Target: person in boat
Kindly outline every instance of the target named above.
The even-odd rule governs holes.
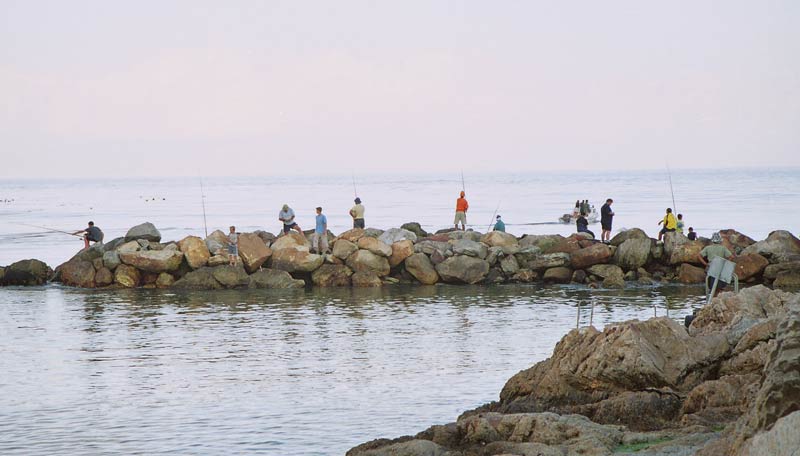
[[[359,197],[356,197],[354,201],[355,205],[350,209],[349,213],[353,220],[353,228],[358,228],[365,229],[365,221],[364,217],[365,209]]]
[[[576,200],[575,206],[572,215],[572,217],[575,218],[579,216],[581,211],[581,204],[580,200]]]
[[[505,232],[505,225],[503,221],[502,220],[500,215],[496,215],[496,222],[494,225],[493,231],[496,231]]]
[[[658,222],[658,226],[663,224],[663,226],[659,233],[658,241],[661,241],[663,236],[668,232],[676,232],[677,222],[675,217],[672,213],[672,209],[667,207],[666,213],[663,219]]]
[[[80,230],[75,231],[72,235],[77,235],[83,232],[83,237],[85,244],[85,248],[88,248],[90,241],[95,243],[102,242],[104,235],[101,229],[95,226],[93,221],[89,221],[87,228]]]
[[[721,257],[728,260],[732,260],[736,257],[729,249],[722,245],[722,239],[720,233],[713,233],[711,240],[712,244],[703,248],[698,255],[698,261],[706,267],[716,257]],[[727,282],[720,280],[716,288],[715,296],[724,288],[728,285]],[[712,289],[714,284],[715,279],[712,277],[707,277],[707,284],[709,289]]]
[[[456,205],[456,211],[454,221],[455,230],[459,230],[459,221],[461,224],[461,229],[463,232],[466,228],[466,213],[469,207],[467,200],[465,198],[465,193],[463,190],[460,192],[460,196],[457,200]]]
[[[682,214],[678,214],[677,216],[676,231],[681,234],[683,234],[684,230],[684,226],[683,216]]]
[[[576,220],[577,232],[580,233],[587,233],[591,235],[594,240],[595,234],[588,229],[588,221],[584,213],[581,213]]]
[[[608,198],[605,203],[601,208],[601,241],[605,243],[610,242],[610,236],[612,229],[612,224],[614,215],[615,215],[610,206],[613,204],[613,199]]]
[[[687,238],[692,241],[696,240],[697,238],[697,234],[694,230],[693,227],[689,227],[688,230]]]

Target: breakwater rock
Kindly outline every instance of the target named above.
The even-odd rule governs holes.
[[[347,456],[432,455],[462,456],[513,455],[596,455],[617,454],[643,447],[637,454],[766,455],[788,454],[800,447],[800,435],[796,431],[800,419],[800,295],[755,285],[736,294],[724,293],[700,310],[689,329],[669,318],[655,318],[645,321],[635,320],[608,326],[602,332],[592,327],[572,330],[557,344],[551,357],[512,377],[502,389],[499,400],[462,414],[454,423],[433,426],[414,436],[371,441],[349,450]]]
[[[194,236],[171,242],[163,242],[159,231],[152,223],[144,223],[129,230],[125,236],[81,251],[56,269],[53,279],[70,286],[89,288],[116,287],[187,287],[212,289],[238,287],[296,287],[300,283],[322,287],[345,286],[380,286],[399,282],[429,285],[439,283],[465,284],[524,283],[576,283],[609,288],[621,288],[631,283],[646,285],[659,282],[702,283],[705,276],[697,255],[711,241],[703,238],[693,241],[678,233],[667,233],[664,243],[658,243],[639,229],[626,230],[616,235],[607,246],[582,233],[569,236],[551,235],[525,235],[519,238],[507,233],[443,230],[435,234],[426,233],[413,222],[384,231],[372,228],[350,230],[338,235],[327,234],[331,252],[322,254],[311,251],[310,232],[304,237],[294,232],[279,237],[263,231],[240,234],[238,265],[249,279],[219,281],[220,274],[203,271],[228,265],[227,236],[221,231],[214,232],[204,239]],[[787,231],[775,231],[762,241],[756,241],[734,230],[722,230],[723,244],[736,254],[737,274],[743,284],[761,284],[784,289],[800,288],[800,241]],[[282,276],[282,280],[253,279],[253,274],[272,269],[271,278]]]

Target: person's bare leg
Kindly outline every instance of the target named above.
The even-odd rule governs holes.
[[[299,234],[305,238],[305,235],[302,230],[299,226],[300,225],[295,224],[294,228]]]
[[[84,236],[83,238],[85,243],[85,249],[88,249],[89,247],[89,241],[88,236]]]

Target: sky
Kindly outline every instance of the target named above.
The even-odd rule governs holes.
[[[0,13],[0,178],[285,175],[303,174],[497,172],[552,170],[612,170],[672,168],[800,166],[800,2],[794,1],[546,1],[273,1],[139,0],[134,2],[1,0]]]

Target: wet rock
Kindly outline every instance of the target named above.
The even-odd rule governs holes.
[[[538,278],[538,274],[535,272],[528,269],[522,269],[512,276],[512,280],[518,282],[524,283],[528,283],[535,282]]]
[[[73,259],[59,267],[61,282],[66,285],[84,288],[95,288],[95,270],[91,262],[77,259]]]
[[[264,289],[285,289],[302,288],[306,285],[302,279],[294,279],[288,272],[274,269],[265,268],[254,273],[250,277],[249,288]]]
[[[336,257],[342,260],[346,260],[351,254],[358,250],[358,246],[354,243],[345,239],[338,239],[333,243],[332,254]]]
[[[183,253],[189,266],[193,269],[197,269],[206,265],[211,255],[206,242],[195,236],[188,236],[177,243],[179,251]]]
[[[603,287],[608,288],[624,288],[624,274],[622,270],[619,266],[607,264],[598,264],[588,268],[587,272],[603,279]]]
[[[358,287],[362,288],[371,287],[381,287],[383,284],[379,276],[371,271],[361,271],[353,273],[351,279],[353,287]]]
[[[378,255],[368,250],[362,250],[360,249],[349,256],[346,261],[346,265],[355,272],[374,272],[377,276],[382,277],[388,275],[390,271],[389,263],[387,258]]]
[[[762,256],[757,254],[746,254],[736,257],[734,260],[736,264],[735,272],[740,281],[746,281],[749,279],[760,275],[769,264],[768,260]]]
[[[401,229],[407,230],[415,234],[419,240],[421,238],[427,237],[429,234],[423,229],[419,223],[415,222],[408,222],[401,225]]]
[[[633,228],[621,232],[616,235],[609,241],[612,246],[620,246],[628,240],[651,240],[644,231],[638,228]]]
[[[577,283],[585,283],[586,281],[587,275],[585,271],[583,270],[577,270],[573,272],[572,278],[572,282]]]
[[[458,255],[465,255],[485,259],[488,254],[488,249],[485,244],[466,239],[462,239],[453,241],[452,246],[453,252]]]
[[[382,257],[387,258],[392,255],[392,250],[390,246],[381,241],[374,237],[364,236],[358,240],[357,244],[359,249],[368,250],[374,254]]]
[[[409,274],[410,274],[421,283],[428,285],[435,284],[439,279],[438,273],[436,271],[433,264],[425,254],[421,253],[414,253],[405,260],[405,267]]]
[[[480,282],[485,278],[489,271],[489,265],[486,261],[476,258],[462,255],[458,255],[447,259],[434,267],[442,280],[446,282],[451,282],[473,284]]]
[[[654,243],[651,239],[645,237],[643,238],[631,238],[627,239],[619,245],[614,253],[612,262],[627,271],[636,270],[644,266],[650,261],[652,248]]]
[[[509,275],[513,275],[517,273],[520,268],[518,263],[514,255],[510,255],[503,257],[500,261],[500,266],[504,274]]]
[[[46,283],[52,271],[44,262],[34,259],[28,259],[16,262],[6,267],[3,279],[1,283],[7,285],[26,286],[41,285]]]
[[[169,272],[177,270],[184,258],[184,254],[178,251],[169,251],[165,250],[155,251],[147,250],[149,251],[125,252],[119,253],[120,261],[125,264],[129,265],[146,272],[160,273],[161,272]]]
[[[706,275],[705,269],[691,265],[687,263],[684,263],[680,265],[678,273],[678,281],[682,283],[687,284],[704,283]]]
[[[108,286],[112,284],[114,280],[114,275],[107,267],[102,267],[96,270],[95,277],[95,287],[104,287]]]
[[[392,245],[400,241],[407,240],[413,243],[417,241],[417,235],[413,232],[406,229],[400,228],[390,228],[382,233],[378,238],[378,240],[388,245]]]
[[[578,407],[576,411],[586,416],[596,423],[624,425],[633,430],[642,431],[656,430],[666,427],[671,427],[673,421],[680,415],[682,402],[681,397],[666,387],[665,389],[653,389],[646,391],[627,391],[595,403],[582,407]]]
[[[404,262],[407,257],[411,256],[414,252],[414,245],[412,241],[408,240],[402,240],[391,244],[392,253],[389,259],[389,263],[391,268],[395,268]]]
[[[535,259],[528,261],[526,266],[523,261],[521,265],[535,271],[543,271],[550,268],[563,267],[570,265],[570,255],[566,253],[552,253],[550,254],[544,254],[535,258]]]
[[[547,269],[544,273],[543,280],[546,283],[554,283],[565,284],[570,282],[572,277],[572,271],[570,268],[561,266],[563,267],[556,267]]]
[[[114,276],[114,282],[126,288],[136,288],[141,282],[141,275],[138,269],[132,266],[125,264],[121,264],[115,269]]]
[[[175,282],[175,278],[170,274],[165,272],[159,274],[155,283],[157,288],[168,288],[172,286]]]
[[[222,285],[214,278],[214,271],[218,268],[207,267],[203,267],[188,273],[182,278],[173,284],[173,288],[180,289],[212,290],[217,289],[221,289]]]
[[[350,286],[353,273],[347,266],[341,265],[324,264],[312,273],[312,281],[314,285],[322,287],[337,287]]]
[[[770,233],[766,239],[749,246],[742,251],[743,254],[755,253],[765,257],[772,263],[778,263],[790,261],[796,258],[796,255],[800,254],[800,240],[787,231],[779,230]]]
[[[252,273],[259,269],[269,258],[272,254],[272,251],[258,235],[246,233],[239,236],[239,255],[242,260],[244,268],[248,273]]]
[[[496,231],[491,231],[481,237],[481,242],[485,244],[490,247],[518,247],[519,243],[515,236],[508,233]]]
[[[288,272],[312,272],[321,266],[324,262],[324,256],[310,253],[305,246],[296,248],[284,248],[273,250],[271,258],[271,268],[282,270]],[[282,240],[285,236],[278,239],[274,245]]]
[[[571,266],[575,269],[582,269],[597,264],[606,263],[611,256],[611,251],[607,245],[600,243],[594,243],[592,246],[580,249],[571,254]]]
[[[248,275],[242,266],[233,266],[227,265],[213,268],[212,276],[225,288],[234,288],[247,286],[250,280]]]
[[[149,222],[144,223],[130,228],[126,234],[125,241],[140,240],[144,240],[156,242],[160,242],[161,238],[161,234],[153,224]]]

